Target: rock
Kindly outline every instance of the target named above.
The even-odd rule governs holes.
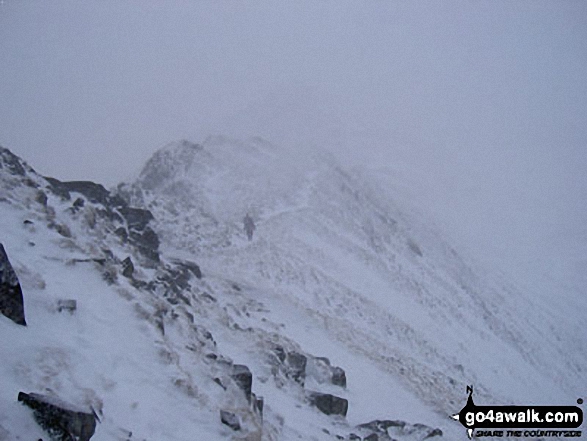
[[[10,262],[2,244],[0,244],[0,312],[17,324],[26,326],[22,290],[16,274]]]
[[[332,378],[331,376],[331,381],[333,385],[342,386],[340,387],[346,388],[346,376],[345,371],[341,368],[336,366],[331,368]]]
[[[428,439],[437,436],[443,436],[443,433],[441,429],[437,428],[435,428],[426,435],[423,439]]]
[[[122,272],[123,277],[132,278],[134,271],[134,265],[129,255],[128,257],[123,260],[121,264],[123,269]]]
[[[25,176],[26,172],[24,167],[19,157],[15,155],[9,150],[0,146],[0,169],[6,168],[10,173],[14,175]]]
[[[83,207],[84,207],[85,203],[84,199],[80,198],[78,198],[74,201],[73,205],[74,209],[78,210],[79,209]]]
[[[148,210],[142,209],[125,206],[118,208],[119,213],[126,219],[127,223],[129,229],[144,230],[147,226],[150,221],[154,219],[152,213]]]
[[[67,238],[71,238],[72,236],[71,231],[67,225],[63,224],[56,224],[54,227],[58,234],[62,236]]]
[[[409,424],[403,421],[397,420],[375,420],[368,423],[358,425],[357,428],[370,436],[377,435],[377,438],[372,438],[381,441],[387,441],[396,437],[402,438],[407,437],[411,440],[417,441],[421,441],[438,436],[442,436],[442,430],[432,428],[423,424]],[[369,437],[365,437],[364,440],[369,439]]]
[[[256,397],[255,395],[253,406],[254,410],[262,417],[263,416],[264,402],[264,398],[262,397]]]
[[[377,432],[387,433],[387,429],[391,427],[397,427],[401,429],[405,427],[406,423],[404,421],[394,420],[374,420],[370,422],[358,425],[357,428],[359,428],[372,431]]]
[[[247,401],[251,402],[252,384],[252,373],[246,365],[234,365],[232,368],[232,372],[231,377],[245,394]]]
[[[349,436],[349,440],[352,441],[357,441],[355,440],[361,441],[361,437],[360,437],[357,435],[353,433],[352,432]]]
[[[72,314],[76,311],[77,307],[77,303],[75,299],[61,299],[57,301],[57,311],[60,312],[66,311]]]
[[[130,241],[138,250],[142,255],[152,262],[159,263],[160,259],[158,250],[159,246],[159,239],[157,235],[150,227],[147,227],[141,232],[131,229],[129,236]]]
[[[304,355],[297,352],[288,352],[286,358],[288,367],[287,376],[297,382],[303,386],[305,382],[306,372],[307,357]]]
[[[280,361],[282,363],[285,361],[286,357],[286,353],[283,347],[279,345],[275,345],[273,348],[273,351],[277,357]]]
[[[233,430],[238,432],[241,428],[240,423],[238,416],[231,412],[226,411],[224,410],[220,410],[220,414],[221,422],[229,427]]]
[[[184,260],[180,261],[174,261],[177,265],[186,269],[194,275],[197,279],[201,279],[202,277],[202,273],[200,267],[195,263],[190,261]]]
[[[96,418],[94,412],[79,409],[54,397],[50,397],[38,394],[20,392],[18,395],[18,400],[33,410],[33,414],[36,421],[50,436],[51,439],[57,441],[89,441],[95,432],[96,424]]]
[[[379,436],[375,433],[373,433],[364,438],[364,441],[379,441]]]
[[[339,415],[346,416],[348,409],[348,400],[330,394],[326,394],[317,392],[310,392],[308,395],[309,402],[316,407],[322,412],[328,415]]]
[[[125,227],[118,227],[114,232],[114,234],[121,238],[122,242],[125,243],[127,242],[128,238],[128,233]]]
[[[44,191],[40,190],[39,190],[36,195],[34,200],[44,206],[47,206],[48,199],[46,194]]]

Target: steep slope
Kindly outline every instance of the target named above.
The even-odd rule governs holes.
[[[245,142],[213,137],[200,145],[183,142],[170,144],[152,157],[135,183],[120,188],[133,202],[152,209],[165,252],[177,256],[196,255],[207,272],[224,275],[297,305],[308,312],[321,327],[321,332],[378,366],[435,409],[447,414],[462,397],[463,385],[474,383],[486,402],[536,402],[573,400],[585,379],[585,341],[579,328],[562,326],[559,317],[508,282],[472,269],[429,223],[405,207],[396,206],[392,192],[379,186],[363,170],[343,171],[330,156],[319,154],[298,157],[258,139]],[[258,228],[254,240],[248,244],[241,231],[241,219],[248,210],[254,215]],[[302,335],[291,333],[298,342],[304,338],[302,329]]]
[[[61,406],[59,412],[74,409],[98,421],[93,440],[159,439],[178,440],[205,439],[246,439],[251,440],[304,439],[327,440],[349,437],[352,432],[366,436],[380,430],[376,425],[355,427],[343,418],[349,399],[366,396],[357,382],[347,389],[345,370],[331,363],[320,350],[343,354],[345,349],[332,352],[337,342],[325,344],[323,330],[315,324],[311,313],[296,303],[250,286],[237,284],[232,277],[203,274],[196,263],[159,252],[159,237],[150,227],[154,220],[151,212],[133,206],[93,182],[64,182],[40,176],[12,152],[0,147],[0,236],[23,292],[26,327],[0,314],[0,360],[0,440],[48,439],[35,420],[53,434],[50,439],[68,438],[76,424],[36,411],[36,416],[18,402],[23,392]],[[404,440],[417,440],[442,434],[430,427],[397,421],[387,430]],[[423,409],[391,379],[376,382],[391,389],[415,410],[409,416],[433,424],[444,420]],[[324,346],[302,345],[282,331],[293,310],[296,325],[314,331]],[[377,370],[367,363],[340,358],[371,378],[377,378]],[[377,417],[373,409],[386,416],[390,413],[377,402],[359,423],[367,423]]]
[[[360,171],[344,171],[326,154],[293,155],[258,138],[244,142],[214,137],[199,145],[183,142],[170,144],[153,155],[135,183],[120,185],[115,194],[92,182],[63,182],[41,176],[7,149],[0,148],[0,238],[22,286],[27,327],[0,315],[0,440],[47,438],[30,411],[16,401],[19,392],[42,394],[90,412],[99,419],[93,440],[289,440],[298,439],[321,440],[372,438],[412,441],[438,438],[465,439],[463,428],[447,416],[463,407],[465,384],[474,384],[479,402],[569,404],[584,382],[585,340],[559,324],[556,316],[531,302],[523,293],[503,282],[480,277],[429,226]],[[247,241],[242,231],[242,218],[248,210],[258,225],[253,241]]]

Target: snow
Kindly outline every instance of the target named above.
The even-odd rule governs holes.
[[[109,269],[90,259],[103,257],[105,247],[120,260],[132,255],[139,280],[156,280],[160,270],[138,265],[131,248],[112,235],[113,226],[103,219],[92,230],[81,213],[71,214],[70,203],[50,194],[48,204],[54,211],[54,222],[67,225],[73,236],[68,239],[47,226],[48,210],[34,201],[34,189],[15,186],[0,204],[0,237],[23,287],[28,327],[20,327],[0,315],[0,439],[38,439],[44,436],[25,407],[15,401],[19,391],[54,394],[76,406],[95,408],[101,419],[93,439],[102,440],[143,439],[188,440],[239,437],[219,421],[219,409],[240,412],[251,432],[257,423],[220,363],[212,362],[208,354],[248,366],[253,375],[253,393],[264,398],[264,440],[333,439],[336,434],[347,436],[356,425],[376,419],[397,419],[441,428],[446,439],[465,439],[466,432],[448,416],[465,405],[465,386],[474,383],[478,404],[573,404],[586,381],[587,341],[580,325],[585,315],[585,300],[558,307],[542,297],[535,298],[502,274],[491,273],[457,251],[426,217],[405,202],[397,187],[391,196],[362,170],[344,170],[325,153],[299,159],[261,140],[238,141],[216,137],[199,145],[183,142],[169,144],[150,160],[136,182],[123,186],[133,203],[151,209],[156,219],[151,223],[160,236],[163,266],[182,258],[199,263],[205,278],[190,281],[189,304],[169,305],[160,293],[136,288],[115,267],[116,280],[109,284],[101,274]],[[325,383],[309,371],[306,388],[349,399],[347,419],[326,416],[307,404],[302,387],[272,372],[267,357],[273,343],[314,357],[325,357],[346,371],[347,389]],[[249,210],[258,224],[252,243],[245,239],[240,220]],[[76,299],[78,309],[73,314],[55,309],[58,299]],[[155,319],[162,310],[164,334]],[[213,335],[214,343],[201,336],[205,329]],[[0,168],[0,181],[10,179]],[[214,380],[225,383],[226,393]]]

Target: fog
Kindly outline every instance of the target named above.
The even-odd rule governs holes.
[[[361,165],[401,175],[416,204],[424,207],[455,239],[479,258],[524,280],[548,296],[585,293],[587,257],[587,81],[587,6],[583,0],[549,1],[322,1],[271,2],[203,1],[103,1],[97,2],[4,0],[0,5],[0,144],[14,151],[42,173],[64,179],[91,179],[111,186],[134,175],[153,151],[170,141],[185,138],[199,142],[212,133],[241,137],[258,135],[287,148],[314,146],[330,149],[345,165]]]

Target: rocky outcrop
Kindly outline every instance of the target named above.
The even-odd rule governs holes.
[[[307,398],[309,403],[317,408],[326,415],[337,415],[346,416],[348,409],[348,400],[329,394],[317,392],[307,392]]]
[[[96,417],[94,412],[80,409],[57,398],[38,394],[20,392],[17,400],[32,409],[35,420],[49,435],[53,441],[88,441],[94,434],[96,427]]]
[[[128,257],[123,260],[121,264],[122,266],[122,274],[123,276],[128,278],[132,278],[134,271],[134,265],[129,255]]]
[[[0,244],[0,312],[17,324],[26,326],[23,297],[22,290],[16,274],[10,262],[2,244]]]
[[[303,386],[305,382],[306,374],[307,357],[301,353],[295,352],[289,352],[286,357],[286,362],[287,368],[286,375],[298,383]]]
[[[410,424],[400,420],[374,420],[368,423],[358,425],[356,428],[359,433],[363,434],[363,440],[369,440],[382,441],[395,439],[396,437],[405,438],[416,441],[422,441],[436,437],[442,437],[443,431],[437,428],[432,428],[423,424]]]
[[[230,428],[235,431],[239,431],[241,428],[239,417],[233,413],[224,410],[220,410],[220,418],[222,423]]]
[[[141,255],[146,258],[147,262],[159,263],[159,238],[149,224],[153,219],[152,213],[148,210],[129,206],[123,198],[110,192],[100,184],[89,181],[62,181],[49,177],[44,177],[48,184],[48,189],[54,194],[65,200],[71,200],[71,193],[80,193],[85,199],[78,197],[73,203],[71,209],[74,213],[84,207],[86,199],[89,203],[98,204],[95,211],[99,216],[119,225],[116,231],[123,241],[134,245]]]
[[[11,151],[5,148],[0,147],[0,169],[6,169],[11,175],[25,176],[26,172],[25,166],[18,156],[14,155]]]
[[[232,366],[232,371],[231,378],[235,381],[239,388],[243,391],[248,402],[251,402],[252,386],[252,373],[246,365],[237,365]]]

